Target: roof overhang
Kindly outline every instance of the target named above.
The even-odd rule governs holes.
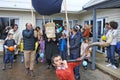
[[[7,11],[31,11],[31,9],[27,9],[23,8],[25,9],[21,8],[12,8],[8,7],[10,8],[4,7],[0,7],[0,10]],[[33,8],[32,10],[35,12],[35,10]]]
[[[97,9],[107,9],[116,8],[120,8],[120,0],[105,0],[97,4],[92,5],[87,7],[83,7],[83,10],[90,10],[94,8]]]

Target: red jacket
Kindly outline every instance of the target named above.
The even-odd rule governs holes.
[[[90,35],[90,29],[86,29],[84,33],[83,32],[83,37],[89,37]]]
[[[64,69],[66,70],[62,69],[56,69],[56,74],[59,79],[60,80],[75,80],[74,75],[74,68],[80,64],[82,62],[71,62],[69,63],[68,64],[68,68]]]

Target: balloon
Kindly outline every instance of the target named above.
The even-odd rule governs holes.
[[[87,66],[88,62],[87,64],[87,61],[83,61],[82,65],[83,63],[83,66]]]
[[[105,35],[103,35],[102,38],[103,41],[107,41],[105,40],[107,39]]]
[[[7,49],[10,51],[14,51],[14,46],[11,46]]]
[[[40,53],[40,57],[43,58],[44,58],[44,53]]]
[[[20,50],[22,53],[23,49],[23,42],[21,42],[20,45]]]
[[[39,44],[37,41],[35,44],[35,51],[37,51]]]

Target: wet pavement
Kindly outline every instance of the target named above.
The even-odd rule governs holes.
[[[24,63],[21,63],[19,59],[19,57],[16,63],[14,63],[13,69],[9,69],[9,65],[8,63],[7,68],[4,72],[2,69],[2,56],[0,56],[0,80],[58,80],[55,74],[55,70],[51,69],[47,69],[46,66],[47,66],[46,63],[41,63],[35,64],[35,77],[30,77],[30,76],[25,74],[25,70]],[[114,79],[110,76],[109,75],[104,73],[100,70],[99,69],[93,70],[92,71],[89,67],[88,70],[84,70],[82,67],[82,65],[80,71],[81,75],[81,80],[117,80],[119,79]]]

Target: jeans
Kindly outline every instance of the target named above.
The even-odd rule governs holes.
[[[107,58],[110,59],[110,46],[108,46],[107,49]]]
[[[115,65],[114,58],[115,60],[115,45],[110,45],[110,49],[109,53],[110,57],[110,63],[113,65]]]
[[[80,68],[80,66],[76,66],[74,70],[75,76],[80,76],[79,70]],[[80,54],[70,54],[70,59],[76,59],[80,57]]]
[[[5,55],[4,60],[5,65],[6,64],[8,60],[9,62],[10,60],[11,65],[13,63],[14,55],[14,53],[7,53],[9,52],[5,53],[4,57]]]

